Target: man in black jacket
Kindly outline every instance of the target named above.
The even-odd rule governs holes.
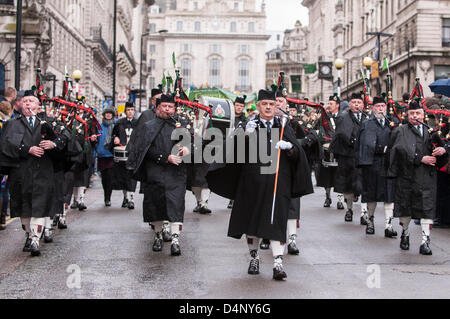
[[[383,97],[378,96],[373,99],[373,113],[369,120],[365,121],[362,125],[357,142],[357,166],[362,168],[362,173],[364,177],[364,183],[362,183],[362,203],[367,203],[368,211],[368,219],[366,227],[366,234],[372,235],[375,233],[374,218],[374,213],[377,206],[377,202],[383,202],[385,211],[385,237],[391,238],[397,236],[397,232],[394,231],[392,226],[394,202],[394,192],[393,181],[387,178],[387,160],[388,148],[391,131],[390,124],[394,120],[388,118],[386,114],[387,108],[387,104]]]
[[[152,225],[155,232],[155,240],[153,246],[153,251],[158,252],[162,251],[163,245],[162,229],[164,221],[169,220],[172,234],[171,256],[177,256],[181,254],[179,239],[182,229],[184,219],[186,186],[187,175],[185,166],[181,158],[190,154],[190,148],[179,146],[178,141],[173,141],[171,137],[176,127],[176,123],[173,118],[176,112],[174,97],[169,95],[162,95],[158,101],[156,111],[157,117],[146,124],[144,128],[136,135],[135,143],[128,157],[127,168],[133,171],[135,178],[145,184],[143,208],[144,222]],[[176,149],[176,154],[172,151]]]
[[[1,146],[2,166],[9,166],[9,176],[11,200],[11,218],[20,217],[23,229],[26,233],[26,240],[23,252],[31,252],[31,256],[40,256],[39,244],[45,225],[45,218],[51,216],[51,210],[55,194],[55,186],[53,182],[55,178],[53,162],[51,156],[51,151],[58,148],[57,141],[52,141],[45,131],[49,126],[36,115],[40,108],[38,99],[34,96],[25,96],[23,100],[22,115],[8,122],[1,138]]]
[[[345,215],[345,222],[353,222],[353,201],[357,199],[361,192],[360,179],[360,170],[356,166],[356,142],[362,122],[368,117],[362,112],[364,107],[364,94],[353,94],[351,98],[348,112],[341,115],[337,123],[336,132],[330,147],[331,152],[337,157],[338,167],[336,174],[335,186],[334,191],[338,193],[343,193],[348,209]]]
[[[412,101],[409,106],[408,113],[408,123],[396,129],[393,133],[391,141],[392,147],[390,155],[389,177],[395,178],[395,189],[394,216],[400,218],[400,224],[403,229],[400,245],[401,250],[409,250],[409,226],[411,219],[420,219],[422,230],[422,243],[420,247],[420,254],[427,255],[433,255],[430,246],[430,232],[436,213],[437,177],[437,168],[444,167],[448,160],[448,155],[440,138],[436,133],[430,134],[423,124],[425,111],[418,101]]]

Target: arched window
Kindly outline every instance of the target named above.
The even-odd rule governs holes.
[[[3,95],[5,90],[5,69],[4,65],[0,63],[0,94]]]
[[[220,61],[218,58],[214,58],[210,60],[209,75],[209,83],[211,87],[219,87],[220,85]]]
[[[181,62],[181,74],[183,78],[183,85],[186,89],[187,88],[191,86],[191,60],[187,58],[183,58]]]

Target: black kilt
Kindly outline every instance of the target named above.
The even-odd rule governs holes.
[[[126,167],[126,162],[117,162],[119,163],[114,163],[113,174],[114,174],[113,185],[113,190],[124,190],[128,192],[134,192],[136,191],[137,181],[133,179],[132,180],[132,175],[131,171],[127,170]]]
[[[300,218],[300,213],[301,199],[299,198],[292,198],[291,200],[288,217],[288,220],[299,220]]]
[[[55,215],[59,215],[63,214],[64,208],[65,197],[64,188],[64,183],[65,185],[64,179],[65,175],[63,170],[56,171],[55,169],[54,175],[55,173],[55,178],[54,182],[55,186],[53,202],[51,208],[50,213],[50,217],[54,217]]]
[[[362,176],[364,176],[364,180],[362,184],[362,202],[366,203],[373,202],[377,202],[394,203],[394,180],[385,178],[384,156],[382,157],[375,157],[374,160],[373,165],[369,166],[364,166],[362,169]]]
[[[203,163],[201,164],[187,164],[187,189],[191,190],[193,186],[194,187],[204,188],[208,188],[208,183],[206,179],[210,166],[210,164],[207,164]]]
[[[356,167],[356,161],[354,157],[339,156],[338,160],[338,166],[335,179],[334,192],[342,194],[347,193],[353,193],[356,197],[360,195],[362,190],[361,179],[361,169]]]

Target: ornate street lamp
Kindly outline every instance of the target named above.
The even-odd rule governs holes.
[[[72,77],[76,83],[76,100],[78,100],[79,90],[79,83],[83,75],[81,70],[75,70],[72,75]]]
[[[338,89],[337,93],[339,98],[341,97],[341,74],[342,70],[345,65],[345,61],[343,59],[339,58],[337,58],[334,63],[336,68],[338,71]]]

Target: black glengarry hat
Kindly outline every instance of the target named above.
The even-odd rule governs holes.
[[[260,90],[258,94],[258,101],[267,100],[276,101],[275,92],[274,92],[270,90],[266,90],[262,89],[264,90]]]
[[[244,104],[245,106],[245,102],[247,97],[246,95],[243,95],[243,97],[239,97],[239,96],[236,98],[235,103]]]

